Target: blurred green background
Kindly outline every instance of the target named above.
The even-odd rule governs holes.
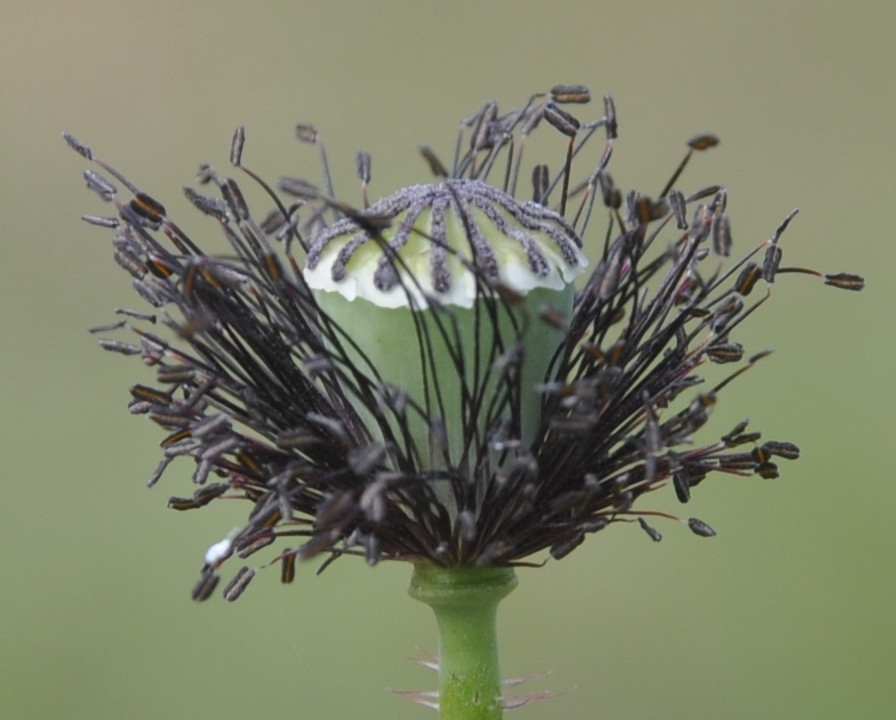
[[[461,2],[133,2],[28,3],[6,0],[1,55],[0,327],[0,454],[4,487],[0,513],[0,716],[7,718],[435,718],[388,690],[434,688],[436,678],[410,661],[436,645],[429,610],[407,598],[408,567],[340,561],[318,578],[307,565],[293,586],[280,586],[276,568],[261,575],[238,603],[188,599],[206,548],[229,530],[246,508],[215,504],[200,513],[166,511],[167,495],[190,493],[189,478],[176,466],[152,492],[142,486],[158,459],[158,429],[126,412],[127,386],[150,375],[139,363],[99,351],[86,328],[112,319],[113,307],[139,305],[110,254],[108,234],[80,223],[80,214],[104,211],[79,178],[86,163],[64,146],[59,131],[70,130],[162,202],[182,225],[198,234],[212,228],[181,197],[201,160],[226,168],[230,136],[237,122],[247,126],[246,163],[265,177],[317,173],[316,156],[293,140],[293,123],[313,121],[324,133],[342,195],[355,200],[354,152],[374,153],[374,196],[428,176],[415,147],[427,141],[448,157],[457,121],[491,97],[507,108],[558,82],[587,84],[595,95],[613,92],[621,121],[612,171],[620,186],[659,191],[693,133],[716,131],[723,144],[694,161],[680,185],[728,184],[736,248],[745,250],[769,235],[792,206],[802,210],[783,239],[786,263],[864,273],[869,287],[859,295],[828,289],[807,276],[785,276],[743,337],[751,351],[774,345],[778,352],[725,392],[710,429],[715,436],[746,416],[769,438],[794,440],[804,454],[778,481],[717,478],[698,488],[690,506],[681,509],[669,488],[647,500],[655,506],[703,518],[720,533],[709,541],[672,522],[656,523],[666,539],[656,546],[635,526],[613,525],[563,561],[519,573],[521,583],[500,614],[503,669],[509,677],[550,672],[517,692],[552,691],[561,697],[514,711],[513,718],[890,718],[895,709],[894,473],[883,453],[893,438],[893,241],[889,234],[895,169],[894,9],[888,3],[780,2],[727,3]]]

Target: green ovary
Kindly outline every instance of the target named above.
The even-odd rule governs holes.
[[[408,409],[411,433],[422,469],[457,468],[467,466],[470,451],[478,448],[488,435],[490,423],[496,420],[496,400],[504,410],[497,416],[512,423],[508,432],[525,445],[531,443],[539,426],[541,397],[535,386],[544,381],[554,353],[562,337],[561,332],[539,318],[539,310],[546,304],[566,316],[571,309],[573,296],[572,284],[560,290],[535,288],[513,307],[495,295],[478,297],[471,308],[445,306],[438,309],[412,310],[407,307],[383,308],[359,297],[349,301],[337,292],[316,291],[317,304],[342,328],[355,347],[343,340],[347,360],[369,376],[377,374],[386,385],[405,390],[410,398],[444,426],[444,441],[423,417],[414,417]],[[498,369],[516,349],[521,355],[520,383],[508,383],[508,372]],[[371,428],[376,427],[368,410],[356,408]],[[503,403],[506,394],[519,392],[519,402]],[[519,416],[515,418],[512,408],[518,408]]]

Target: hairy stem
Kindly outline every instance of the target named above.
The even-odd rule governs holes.
[[[436,615],[439,639],[439,706],[441,720],[498,720],[503,717],[503,712],[496,632],[497,605],[518,583],[512,568],[441,568],[421,563],[415,567],[409,590],[411,596],[430,606]]]

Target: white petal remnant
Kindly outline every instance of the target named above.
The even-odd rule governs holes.
[[[230,536],[218,542],[213,544],[207,551],[205,555],[205,563],[207,567],[216,567],[231,555],[233,543]]]
[[[477,268],[479,277],[490,283],[499,283],[522,295],[536,288],[564,289],[587,265],[578,235],[561,216],[539,204],[519,201],[480,180],[455,179],[436,185],[413,185],[377,202],[364,215],[390,224],[377,233],[363,226],[363,218],[344,218],[316,236],[309,251],[304,278],[314,290],[337,292],[350,301],[360,297],[381,307],[426,309],[429,296],[441,304],[470,308],[481,291],[477,291],[477,273],[470,272],[471,265]]]

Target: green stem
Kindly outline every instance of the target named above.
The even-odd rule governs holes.
[[[439,639],[439,706],[441,720],[501,720],[503,712],[496,632],[497,604],[518,584],[513,568],[442,568],[421,564],[415,567],[409,590],[411,596],[433,608],[437,620]]]

